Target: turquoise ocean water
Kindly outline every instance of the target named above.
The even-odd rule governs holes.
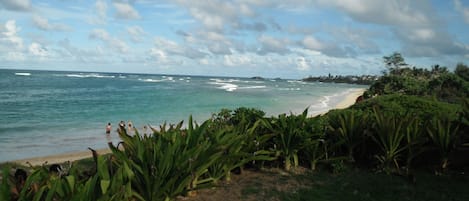
[[[86,151],[88,147],[97,149],[107,147],[104,127],[109,121],[113,125],[112,140],[118,142],[116,130],[118,121],[132,122],[140,130],[146,125],[157,126],[165,122],[174,123],[185,120],[191,115],[199,122],[207,119],[222,108],[234,109],[238,107],[254,107],[265,111],[268,116],[284,113],[299,113],[309,106],[310,114],[326,111],[337,104],[351,91],[366,86],[343,84],[309,83],[293,80],[268,79],[262,80],[255,80],[247,78],[240,78],[164,75],[70,72],[10,70],[0,69],[0,162],[77,151]]]

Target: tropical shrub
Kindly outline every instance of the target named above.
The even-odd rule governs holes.
[[[402,154],[406,148],[404,141],[406,136],[404,130],[405,123],[407,120],[407,118],[397,118],[393,115],[389,115],[383,112],[380,112],[376,109],[374,109],[374,119],[372,127],[374,131],[372,135],[373,140],[377,143],[381,150],[376,156],[383,170],[389,173],[395,168],[399,173],[400,168],[399,161]]]
[[[443,74],[435,78],[430,81],[428,89],[430,90],[428,93],[436,97],[441,101],[453,103],[460,103],[462,98],[465,98],[469,96],[469,82],[454,74],[446,73],[448,74]]]
[[[132,190],[136,195],[144,200],[168,200],[173,198],[178,195],[183,195],[198,188],[198,185],[210,182],[214,178],[202,178],[206,173],[208,168],[214,163],[222,157],[224,151],[223,144],[217,144],[210,140],[207,140],[207,129],[209,122],[208,120],[199,126],[192,123],[192,118],[190,118],[187,130],[181,129],[180,124],[176,127],[170,127],[170,129],[158,131],[153,128],[154,133],[151,138],[141,138],[137,131],[135,136],[129,136],[125,132],[118,133],[123,141],[123,150],[117,148],[110,144],[112,152],[116,159],[113,164],[119,167],[128,165],[133,171],[135,176],[132,179]]]
[[[332,111],[328,113],[328,122],[329,120],[328,132],[330,135],[335,136],[336,141],[335,143],[341,144],[347,150],[346,153],[350,162],[355,162],[354,154],[357,146],[364,142],[366,135],[367,130],[366,127],[368,123],[368,119],[366,114],[359,110],[354,110],[350,109],[348,110],[338,110]]]
[[[458,76],[462,78],[464,80],[468,82],[469,82],[469,67],[466,65],[462,63],[458,63],[455,69],[454,73]]]
[[[457,104],[453,104],[442,102],[436,100],[423,97],[404,95],[393,94],[391,95],[386,95],[380,96],[360,102],[352,106],[351,105],[351,109],[361,110],[366,113],[373,113],[373,108],[377,108],[381,112],[386,113],[392,115],[399,116],[412,115],[420,119],[425,120],[430,119],[436,116],[442,118],[444,117],[453,120],[457,119],[459,116],[458,114],[461,110],[461,106]]]
[[[427,132],[435,148],[439,151],[441,160],[441,169],[444,170],[448,167],[449,163],[449,157],[452,152],[456,146],[457,136],[458,131],[459,127],[458,125],[454,125],[451,121],[447,119],[443,119],[433,118],[429,123],[427,127]]]
[[[319,116],[310,119],[309,123],[311,124],[312,128],[311,132],[307,137],[303,147],[299,151],[299,157],[302,157],[309,165],[312,170],[316,170],[316,167],[319,162],[326,161],[329,159],[328,149],[333,148],[334,147],[330,145],[331,141],[327,139],[326,134],[326,126],[327,128],[326,118]]]
[[[405,122],[404,129],[406,146],[406,151],[405,156],[406,154],[405,167],[406,172],[409,176],[411,170],[413,166],[413,160],[422,153],[426,150],[425,145],[428,140],[424,132],[424,127],[425,122],[418,118],[411,115],[407,115],[403,120]]]
[[[284,169],[288,171],[292,168],[291,167],[295,168],[299,166],[298,151],[304,147],[304,143],[308,137],[308,132],[311,131],[311,126],[308,122],[307,114],[308,110],[306,109],[302,114],[298,115],[291,114],[287,116],[286,114],[282,114],[275,118],[267,119],[263,121],[264,126],[269,129],[273,136],[274,149],[279,157],[283,160]]]

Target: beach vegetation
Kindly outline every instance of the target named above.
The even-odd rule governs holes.
[[[266,117],[262,110],[251,108],[223,109],[199,125],[190,117],[185,126],[183,121],[176,124],[164,124],[156,128],[151,128],[152,134],[142,135],[135,129],[131,136],[124,128],[119,129],[120,144],[109,143],[111,154],[101,156],[91,149],[93,160],[87,163],[88,169],[76,163],[60,173],[53,172],[45,165],[28,169],[28,176],[22,184],[10,174],[10,166],[5,166],[0,184],[1,200],[173,200],[179,196],[193,196],[202,189],[230,183],[233,173],[243,174],[244,169],[262,170],[267,167],[273,168],[282,167],[282,171],[290,175],[304,166],[316,171],[315,175],[322,175],[321,170],[329,170],[335,175],[347,174],[351,180],[359,179],[351,176],[357,172],[367,178],[377,178],[371,174],[384,171],[388,179],[384,179],[389,185],[402,184],[389,178],[399,176],[410,178],[429,170],[442,177],[467,171],[469,167],[468,153],[469,141],[469,83],[467,79],[468,67],[464,64],[459,64],[454,73],[444,67],[436,65],[429,70],[409,66],[398,52],[383,58],[390,71],[373,83],[364,95],[365,99],[346,109],[333,110],[323,115],[308,117],[308,108],[299,114],[281,114],[277,116]],[[381,187],[367,188],[361,179],[354,188],[341,184],[338,188],[346,190],[345,194],[360,200],[375,200],[376,193]],[[301,199],[301,195],[293,194],[289,197]],[[312,195],[317,192],[306,190],[305,194]],[[417,194],[413,193],[407,200],[413,200]],[[354,192],[367,192],[357,197]],[[407,184],[408,191],[416,190]],[[13,188],[20,189],[13,195]]]
[[[282,114],[277,117],[279,118],[272,118],[264,120],[264,126],[268,128],[273,135],[274,150],[276,151],[276,156],[280,157],[284,166],[284,170],[289,171],[292,167],[294,168],[298,167],[299,163],[298,153],[302,147],[303,148],[304,144],[307,140],[308,134],[311,130],[311,126],[308,122],[307,114],[308,110],[306,109],[302,114],[298,115],[290,115]]]
[[[365,128],[367,121],[367,116],[360,111],[356,110],[344,110],[346,111],[335,112],[331,112],[328,116],[329,126],[328,124],[329,135],[335,135],[334,139],[338,139],[336,143],[340,144],[346,148],[346,154],[350,162],[355,162],[354,154],[357,147],[363,142],[366,137],[367,130]]]
[[[468,81],[469,81],[469,68],[466,64],[462,63],[458,63],[455,69],[455,72],[454,73],[458,76],[462,78],[463,80]]]
[[[434,118],[429,121],[428,125],[426,130],[435,148],[438,149],[441,160],[441,169],[446,170],[448,166],[449,160],[449,156],[456,146],[457,135],[459,127],[458,125],[455,125],[447,119],[440,119]]]
[[[397,52],[394,52],[394,53],[388,56],[384,56],[383,59],[384,62],[389,71],[390,74],[401,74],[401,69],[406,67],[409,65],[405,63],[405,60],[401,53]]]
[[[409,117],[407,116],[403,118],[395,118],[394,116],[379,112],[375,107],[373,115],[373,122],[372,126],[373,131],[372,138],[376,143],[380,149],[379,153],[374,156],[378,159],[381,168],[386,172],[391,172],[394,170],[399,173],[400,169],[399,160],[400,162],[402,154],[405,150],[407,145],[405,145],[404,140],[406,136],[404,131],[405,123],[408,122]]]

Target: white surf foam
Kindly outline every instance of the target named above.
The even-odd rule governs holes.
[[[66,77],[83,78],[115,78],[115,76],[109,75],[103,75],[95,73],[87,74],[79,73],[81,74],[67,74]]]
[[[219,88],[223,89],[229,92],[237,90],[237,87],[239,86],[232,84],[225,84],[220,87]]]
[[[20,76],[29,76],[32,74],[30,73],[22,73],[19,72],[15,73],[15,75]]]
[[[145,82],[161,82],[166,81],[164,79],[160,80],[156,79],[144,79],[140,78],[137,80]]]
[[[232,82],[232,80],[223,80],[215,78],[208,79],[214,82],[207,82],[210,84],[215,85],[219,85],[218,89],[222,89],[226,91],[230,92],[234,91],[238,89],[238,85],[236,85],[229,82]]]
[[[291,83],[295,83],[304,84],[308,84],[306,82],[297,80],[289,80],[286,82]]]
[[[259,89],[268,88],[264,85],[260,85],[258,86],[253,86],[239,87],[239,89]]]

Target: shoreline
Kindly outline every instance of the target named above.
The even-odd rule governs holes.
[[[67,162],[72,162],[92,157],[92,152],[89,150],[87,151],[70,152],[54,155],[44,156],[38,157],[34,157],[30,158],[11,161],[4,162],[1,164],[14,163],[12,164],[17,164],[25,166],[40,166],[45,164],[49,165],[54,164],[59,164]],[[104,149],[98,149],[96,150],[99,155],[102,155],[111,153],[111,151],[108,147]]]
[[[363,95],[363,94],[366,90],[365,88],[361,88],[359,89],[355,89],[346,95],[345,98],[332,108],[330,109],[343,109],[347,108],[352,105],[355,104],[356,100],[359,96]]]
[[[27,166],[31,165],[34,166],[38,166],[46,164],[55,164],[59,163],[72,162],[83,159],[92,157],[92,153],[88,150],[89,151],[84,151],[64,153],[55,155],[44,156],[40,157],[35,157],[24,159],[2,162],[1,164],[5,164],[10,163],[22,165]],[[344,99],[339,102],[333,107],[324,112],[320,112],[316,114],[312,114],[312,116],[316,116],[325,114],[329,111],[335,109],[343,109],[348,107],[354,104],[356,100],[356,98],[363,94],[366,89],[364,88],[360,88],[358,89],[354,89],[347,94]],[[107,148],[95,150],[101,155],[111,153],[111,151],[108,147]]]

